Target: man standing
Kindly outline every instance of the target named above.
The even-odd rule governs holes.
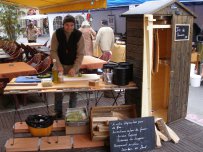
[[[99,30],[96,37],[95,47],[98,46],[100,47],[98,48],[100,48],[102,52],[102,56],[99,58],[104,60],[106,61],[109,61],[112,55],[111,49],[113,48],[114,44],[114,33],[112,28],[110,27],[108,27],[108,21],[106,20],[102,20],[101,22],[102,26]]]
[[[75,20],[73,16],[68,15],[64,18],[63,23],[63,27],[58,29],[53,33],[51,41],[51,55],[52,59],[56,59],[57,67],[58,71],[61,72],[70,76],[74,76],[78,71],[81,65],[84,55],[84,39],[81,32],[79,30],[75,29]],[[63,97],[62,93],[55,93],[55,117],[59,118],[62,117],[62,103]],[[74,93],[70,93],[69,106],[71,108],[76,107],[77,97],[76,93],[72,92]]]
[[[27,35],[28,43],[36,43],[36,42],[38,35],[38,28],[37,30],[36,26],[33,26],[35,25],[31,22],[28,26],[27,31],[26,29]]]

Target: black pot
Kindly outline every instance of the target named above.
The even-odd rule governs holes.
[[[113,69],[113,84],[121,86],[126,85],[128,85],[129,81],[128,75],[129,67],[118,67],[120,66],[116,67]]]
[[[52,125],[53,125],[53,118],[52,116],[42,115],[29,115],[26,120],[25,119],[27,125],[34,128],[46,128]]]
[[[128,76],[129,81],[133,81],[133,64],[128,62],[120,62],[117,64],[121,67],[127,67],[128,69],[127,73],[129,74],[127,74]]]
[[[108,64],[103,64],[103,71],[107,70],[111,71],[112,70],[119,65],[117,63],[113,64],[115,63],[106,63]]]

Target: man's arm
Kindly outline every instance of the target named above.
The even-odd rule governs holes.
[[[84,55],[84,46],[85,48],[84,39],[82,35],[81,37],[77,44],[77,52],[76,59],[74,63],[73,68],[75,71],[76,72],[79,70],[82,63],[82,62]]]
[[[111,50],[114,46],[115,38],[113,30],[112,31],[112,37]]]
[[[62,65],[59,59],[57,49],[59,44],[58,43],[57,37],[56,36],[56,32],[54,32],[52,36],[51,43],[51,47],[50,54],[52,59],[56,59],[57,67],[60,72],[63,68],[62,67]]]
[[[100,28],[96,36],[95,46],[95,50],[99,44],[101,37],[101,32],[102,34],[101,30]]]

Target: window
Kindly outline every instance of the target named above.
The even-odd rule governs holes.
[[[21,28],[26,28],[26,20],[24,19],[20,19],[19,22]],[[20,11],[19,14],[19,18],[22,18],[20,17],[26,16],[26,13],[22,11]]]
[[[80,28],[83,21],[84,21],[84,17],[80,15],[78,15],[75,17],[76,23],[75,24],[75,28],[78,29]]]
[[[63,27],[62,18],[61,16],[58,16],[54,18],[53,25],[53,29],[54,31],[59,28]]]

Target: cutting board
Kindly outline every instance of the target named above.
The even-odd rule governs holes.
[[[75,76],[76,77],[72,77],[65,75],[64,77],[64,81],[86,81],[95,80],[99,80],[100,78],[100,76],[96,74],[82,74],[82,76],[81,77]]]
[[[18,76],[15,81],[17,83],[37,83],[41,82],[41,79],[37,78],[37,76]]]

